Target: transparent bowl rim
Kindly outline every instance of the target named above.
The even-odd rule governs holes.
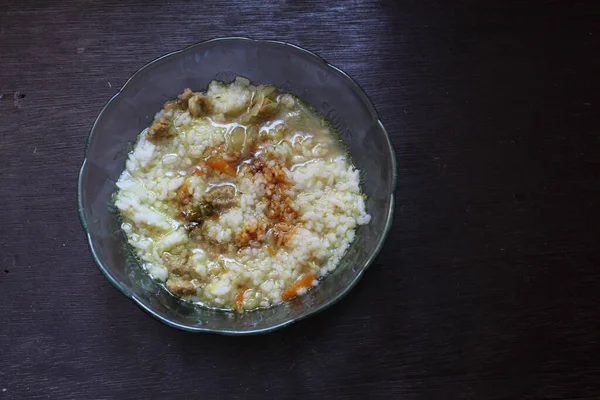
[[[389,136],[372,103],[367,95],[357,82],[342,70],[327,62],[323,58],[312,52],[290,43],[274,40],[253,39],[245,37],[222,37],[200,42],[179,50],[160,56],[139,69],[131,76],[114,96],[108,100],[95,120],[86,141],[84,153],[84,159],[78,176],[77,193],[77,201],[79,218],[88,240],[88,244],[94,260],[100,270],[109,282],[124,295],[152,316],[169,326],[191,332],[203,332],[227,335],[250,335],[270,332],[284,327],[322,311],[336,303],[346,295],[356,284],[380,252],[393,223],[395,206],[394,195],[397,185],[397,165],[394,148]],[[326,301],[318,307],[308,310],[297,318],[293,318],[274,325],[250,330],[239,331],[234,329],[216,329],[208,327],[199,327],[180,324],[158,314],[151,308],[147,306],[115,278],[97,255],[83,210],[82,191],[82,179],[87,164],[89,147],[97,125],[112,102],[116,100],[128,88],[128,84],[152,65],[164,59],[186,52],[191,52],[198,48],[210,43],[227,41],[246,41],[258,43],[266,43],[290,47],[311,57],[317,62],[343,76],[358,94],[386,139],[391,159],[392,177],[389,208],[386,213],[386,221],[384,230],[370,256],[349,284],[336,296]]]

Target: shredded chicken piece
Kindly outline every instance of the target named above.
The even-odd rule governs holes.
[[[178,278],[169,278],[166,282],[166,286],[169,291],[176,295],[180,296],[196,294],[196,286],[192,282]]]
[[[170,100],[166,102],[165,102],[163,106],[163,110],[168,111],[175,110],[181,108],[181,106],[178,100]]]
[[[206,114],[209,108],[208,98],[202,94],[197,93],[193,95],[188,101],[188,108],[190,115],[197,118],[202,116]]]
[[[179,109],[185,112],[188,108],[188,101],[196,94],[189,88],[185,88],[183,92],[178,95],[177,99],[170,100],[164,103],[163,109],[167,111]]]
[[[189,252],[186,248],[186,250],[180,254],[176,255],[171,254],[166,252],[162,254],[161,258],[165,263],[169,272],[181,276],[183,276],[189,273],[190,269],[188,264],[189,258]]]
[[[170,128],[171,122],[169,116],[163,114],[159,119],[155,120],[149,129],[146,136],[148,141],[154,141],[170,136]]]
[[[190,191],[189,181],[187,179],[176,191],[174,199],[180,211],[180,217],[186,221],[185,227],[190,231],[202,225],[205,219],[213,217],[218,217],[217,212],[217,208],[215,204],[205,201],[199,202],[201,203],[194,202],[194,198]]]
[[[233,186],[227,185],[219,186],[213,188],[202,196],[204,201],[211,204],[217,208],[221,209],[233,207],[237,205],[239,201],[239,199],[235,197],[235,190]]]
[[[191,193],[190,192],[189,181],[185,180],[183,184],[182,183],[176,191],[175,199],[179,204],[181,206],[186,206],[192,201],[193,197]]]
[[[202,225],[207,218],[218,218],[217,210],[213,204],[205,202],[199,204],[191,205],[187,206],[182,209],[181,214],[182,218],[190,223],[186,226],[191,229],[194,229]]]
[[[183,106],[183,105],[187,106],[188,105],[188,101],[194,96],[194,92],[189,88],[185,88],[183,92],[179,95],[178,94],[178,99],[179,103]]]

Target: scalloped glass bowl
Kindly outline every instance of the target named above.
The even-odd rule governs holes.
[[[385,130],[367,96],[351,78],[319,57],[296,46],[280,42],[232,38],[224,38],[204,42],[162,57],[141,68],[106,105],[95,122],[90,133],[78,184],[78,204],[81,221],[86,232],[94,259],[105,276],[115,287],[149,313],[170,326],[190,331],[229,334],[252,334],[280,328],[323,309],[337,301],[353,287],[380,250],[393,219],[396,166],[393,147]],[[240,314],[210,310],[178,299],[147,275],[134,258],[119,225],[117,214],[111,203],[111,197],[115,191],[115,183],[123,170],[128,153],[139,132],[149,125],[154,115],[166,100],[174,98],[186,87],[202,91],[212,79],[230,81],[239,75],[256,82],[270,83],[305,100],[328,118],[340,133],[350,152],[354,163],[361,170],[362,188],[368,197],[366,208],[373,218],[368,225],[358,227],[355,240],[335,271],[306,295],[272,308]]]

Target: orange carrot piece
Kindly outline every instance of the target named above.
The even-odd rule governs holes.
[[[236,309],[239,313],[240,312],[243,310],[243,305],[244,295],[245,291],[243,290],[237,294],[235,298],[235,303]]]
[[[272,256],[276,254],[276,253],[272,246],[268,245],[270,246],[267,246],[267,250],[270,255]]]
[[[235,176],[236,175],[236,171],[234,167],[228,162],[225,160],[221,158],[208,158],[210,159],[206,160],[206,164],[210,167],[216,170],[231,176]]]
[[[282,301],[286,301],[297,295],[298,289],[310,286],[314,280],[314,276],[309,273],[303,275],[295,282],[286,289],[282,291],[281,295]]]

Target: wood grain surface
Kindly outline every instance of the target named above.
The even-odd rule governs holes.
[[[48,1],[0,1],[0,399],[225,399],[242,398],[533,399],[600,398],[600,240],[600,8],[597,1],[284,1]],[[371,98],[392,137],[399,165],[396,217],[384,249],[359,284],[344,300],[318,315],[271,334],[242,338],[180,332],[151,318],[111,286],[93,263],[76,211],[76,182],[88,131],[106,101],[115,94],[133,72],[156,57],[200,41],[219,36],[243,36],[284,40],[311,49],[355,78]]]

